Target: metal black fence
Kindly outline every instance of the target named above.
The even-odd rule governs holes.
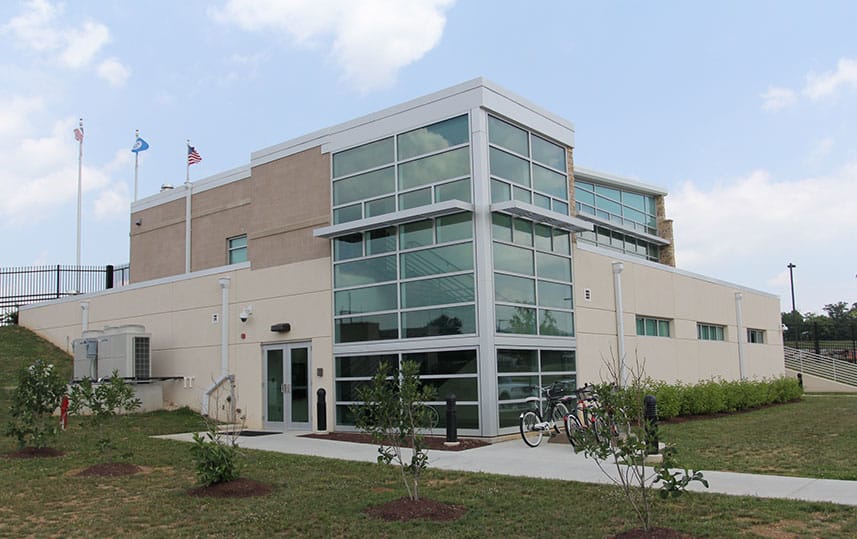
[[[832,320],[828,322],[816,322],[805,324],[799,324],[784,328],[783,338],[785,345],[822,355],[857,363],[857,321],[850,320],[846,321],[836,321]]]
[[[69,265],[10,267],[0,267],[0,324],[8,323],[10,315],[23,305],[80,294],[94,292],[127,285],[129,281],[129,264],[117,266],[79,266]]]

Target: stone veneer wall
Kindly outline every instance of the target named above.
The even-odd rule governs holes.
[[[660,195],[655,198],[656,204],[656,215],[658,236],[670,242],[670,244],[665,246],[661,246],[659,250],[659,262],[672,267],[676,266],[673,226],[673,219],[666,219],[665,202],[665,196]]]

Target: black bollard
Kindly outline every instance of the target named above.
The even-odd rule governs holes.
[[[319,431],[327,431],[326,416],[326,392],[324,388],[319,388],[317,391],[317,415],[318,419],[317,422]]]
[[[658,454],[659,450],[659,444],[657,427],[658,419],[656,397],[653,395],[646,395],[644,398],[644,416],[645,422],[646,450],[647,454]]]
[[[112,289],[114,286],[114,265],[107,265],[105,268],[105,289]]]
[[[446,444],[453,445],[458,445],[457,428],[456,401],[456,396],[453,394],[448,394],[446,400]]]
[[[803,378],[802,373],[798,373],[797,376],[798,383],[800,388],[803,389]]]

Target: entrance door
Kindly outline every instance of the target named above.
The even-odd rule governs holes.
[[[263,348],[264,366],[265,424],[266,428],[281,430],[310,430],[310,378],[311,346],[308,342],[267,346]]]

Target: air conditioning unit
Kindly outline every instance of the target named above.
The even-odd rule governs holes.
[[[114,327],[107,327],[102,331],[86,331],[82,339],[76,339],[73,343],[74,357],[74,379],[81,379],[85,377],[96,379],[110,377],[115,369],[120,378],[133,379],[149,379],[151,375],[151,335],[146,333],[143,325],[125,325]]]

